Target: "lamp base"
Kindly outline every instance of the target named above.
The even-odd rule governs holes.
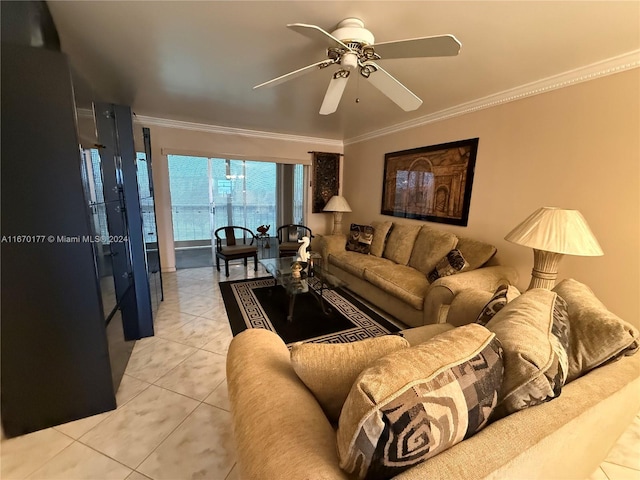
[[[339,212],[335,211],[333,212],[334,218],[334,224],[332,234],[334,235],[343,233],[342,232],[342,220],[343,212]]]
[[[528,289],[537,288],[551,289],[554,287],[557,276],[559,264],[562,258],[563,254],[534,249],[534,266],[532,270],[532,277]]]

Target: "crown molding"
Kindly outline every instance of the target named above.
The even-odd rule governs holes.
[[[562,88],[640,67],[640,49],[631,52],[556,75],[488,96],[415,119],[344,140],[344,146],[353,144],[454,117],[503,104]]]
[[[146,126],[151,125],[160,127],[177,128],[196,131],[229,135],[237,135],[254,138],[277,140],[281,140],[308,144],[310,143],[333,146],[342,148],[343,144],[342,140],[338,140],[316,137],[303,136],[262,131],[212,125],[152,117],[140,115],[135,116],[138,121]]]
[[[134,122],[148,126],[153,126],[211,133],[264,139],[279,140],[309,144],[315,144],[324,145],[342,148],[343,144],[342,140],[337,140],[324,138],[303,136],[245,129],[221,126],[192,122],[168,119],[134,114]],[[79,117],[93,117],[93,113],[91,109],[78,108],[77,111]]]

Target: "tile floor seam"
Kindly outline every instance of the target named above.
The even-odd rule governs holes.
[[[170,388],[157,384],[154,383],[153,385],[159,388],[161,388],[170,392],[178,394],[182,396],[201,403],[207,403],[202,400],[192,397],[184,393],[179,392]],[[222,381],[221,383],[208,393],[205,397],[205,399],[209,397],[208,396],[212,394],[218,386],[222,384]],[[226,375],[224,379],[223,381],[226,381]]]
[[[99,450],[94,447],[83,442],[78,439],[74,441],[86,447],[103,456],[108,458],[113,461],[119,464],[132,471],[135,470],[132,468],[106,453]],[[132,473],[130,471],[127,477]]]
[[[640,472],[640,469],[633,467],[631,467],[628,465],[623,464],[618,462],[614,460],[609,460],[605,459],[603,462],[603,463],[607,463],[632,470],[638,472]]]
[[[224,480],[229,480],[230,477],[237,465],[237,463],[238,462],[234,463],[231,469],[227,475],[226,476]]]
[[[41,465],[37,467],[31,471],[26,475],[23,478],[27,480],[34,474],[39,470],[42,468],[55,458],[61,453],[72,445],[75,440],[71,437],[57,430],[55,430],[59,433],[72,440],[71,442],[55,454]]]
[[[137,465],[133,470],[134,470],[149,478],[153,478],[137,470],[157,449],[161,447],[164,443],[180,426],[184,424],[189,417],[205,402],[192,399],[199,402],[193,410],[180,422],[179,422],[171,432],[163,438],[161,442],[139,463]],[[185,396],[176,392],[172,392],[180,395]],[[163,388],[162,386],[158,388]],[[169,391],[171,390],[165,389]]]
[[[196,347],[192,345],[186,344],[188,343],[183,343],[175,340],[164,337],[159,334],[158,333],[157,337],[162,339],[166,341],[172,342],[183,346],[186,346],[197,349],[200,349],[200,347]],[[191,323],[191,320],[190,322],[187,323]]]

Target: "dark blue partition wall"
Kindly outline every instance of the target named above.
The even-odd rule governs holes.
[[[69,69],[65,56],[57,51],[15,44],[3,37],[1,56],[1,107],[2,117],[1,136],[2,228],[1,261],[1,412],[3,429],[9,437],[110,410],[116,406],[104,320],[94,258],[93,243],[82,240],[92,234],[81,178],[81,159],[76,130],[74,102]],[[11,12],[2,4],[3,28]]]

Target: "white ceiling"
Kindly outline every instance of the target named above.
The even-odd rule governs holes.
[[[196,1],[136,1],[114,2],[84,1],[49,1],[49,6],[60,36],[63,51],[67,53],[78,78],[87,84],[77,86],[81,100],[93,99],[131,105],[138,115],[271,132],[344,140],[423,117],[456,106],[640,49],[640,2],[636,1],[466,1],[364,1]],[[309,23],[331,31],[345,17],[360,17],[379,42],[451,33],[461,41],[462,49],[458,57],[382,60],[380,65],[425,101],[417,111],[404,112],[374,88],[352,75],[337,112],[326,117],[317,114],[334,68],[314,72],[273,88],[252,90],[252,86],[325,58],[326,47],[284,27],[289,23]]]

